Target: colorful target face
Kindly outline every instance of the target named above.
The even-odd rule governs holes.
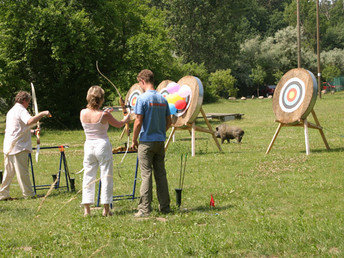
[[[181,86],[174,82],[169,84],[166,88],[164,88],[159,92],[163,95],[162,96],[166,98],[169,104],[170,111],[171,115],[174,115],[178,117],[183,115],[186,112],[190,105],[191,101],[192,93],[191,88],[187,85],[183,85]]]
[[[304,82],[298,78],[295,77],[290,79],[282,86],[281,92],[279,96],[279,105],[281,109],[285,112],[289,113],[293,112],[298,109],[304,100],[306,91]]]
[[[131,110],[133,111],[136,104],[136,103],[138,96],[142,93],[138,90],[136,90],[132,92],[128,99],[128,103],[130,107]]]

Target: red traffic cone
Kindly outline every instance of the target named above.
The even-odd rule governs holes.
[[[211,194],[210,206],[215,207],[215,202],[213,197]]]

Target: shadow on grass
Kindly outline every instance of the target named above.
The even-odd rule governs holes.
[[[172,208],[171,212],[168,213],[168,215],[175,215],[187,213],[192,213],[199,212],[201,213],[206,212],[204,213],[213,212],[217,212],[234,208],[234,205],[224,205],[226,206],[208,207],[204,206],[200,206],[193,208],[183,208],[179,209],[178,207],[174,208]],[[134,215],[137,211],[136,209],[131,209],[133,210],[124,210],[116,211],[115,209],[115,215],[118,216],[124,216],[130,214]],[[167,215],[167,214],[159,212],[154,213],[156,212],[153,211],[153,213],[151,217],[154,217],[162,215]]]
[[[177,141],[191,141],[191,136],[189,137],[179,138],[175,140]],[[201,137],[195,137],[195,140],[206,140],[209,138]]]
[[[235,207],[233,206],[235,205],[226,205],[224,206],[209,207],[207,206],[200,206],[193,208],[186,208],[180,211],[180,213],[198,212],[209,212],[218,211],[227,210]],[[178,212],[179,211],[175,212],[178,213]]]
[[[310,149],[310,153],[321,153],[336,152],[344,152],[344,147],[332,148],[329,150],[328,151],[325,147],[322,149]],[[306,151],[300,151],[300,153],[304,153]]]

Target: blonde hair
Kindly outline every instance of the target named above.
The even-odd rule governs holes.
[[[88,101],[87,107],[91,109],[99,109],[101,105],[104,101],[104,90],[99,86],[94,86],[90,87],[87,93],[87,98],[86,96],[87,103]]]

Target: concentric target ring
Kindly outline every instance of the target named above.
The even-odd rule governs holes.
[[[309,71],[302,68],[297,68],[289,71],[282,77],[277,86],[274,93],[273,100],[273,110],[275,114],[277,121],[281,123],[288,124],[295,124],[306,118],[312,110],[315,104],[317,96],[317,91],[318,87],[315,76]]]
[[[281,90],[281,92],[279,98],[279,102],[281,109],[285,112],[291,113],[292,112],[298,109],[304,100],[305,94],[305,85],[303,81],[298,78],[291,78],[286,82]]]
[[[130,120],[134,120],[136,116],[135,117],[134,110],[136,103],[136,101],[139,95],[143,94],[143,90],[141,88],[138,83],[136,83],[131,87],[127,93],[125,100],[125,104],[128,105],[131,111],[130,118]]]
[[[181,93],[183,87],[188,92],[187,97],[184,98],[184,104],[183,108],[179,110],[178,108],[172,116],[172,123],[174,127],[183,127],[190,123],[193,123],[197,117],[200,111],[202,105],[203,99],[203,85],[199,78],[192,76],[186,76],[182,78],[176,83],[180,86]],[[169,87],[168,85],[173,82],[169,80],[165,80],[160,83],[157,88],[157,91],[164,95],[168,97],[168,92],[164,89]],[[171,104],[173,104],[174,100],[178,99],[178,97],[175,99],[172,98]],[[175,105],[177,108],[177,101]],[[179,90],[177,96],[180,92]]]

